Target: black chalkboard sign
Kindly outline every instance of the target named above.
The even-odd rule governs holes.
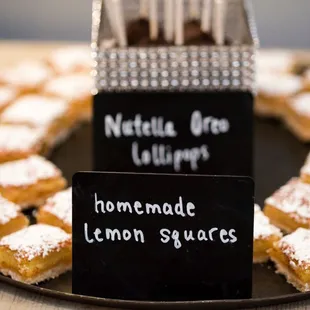
[[[252,176],[253,112],[253,97],[251,93],[245,92],[169,93],[132,93],[98,93],[94,99],[94,171],[105,171],[155,173],[173,173],[231,175]]]
[[[253,200],[254,189],[252,179],[242,177],[148,174],[110,173],[77,173],[73,179],[73,293],[92,296],[129,300],[168,301],[251,298],[252,272]]]

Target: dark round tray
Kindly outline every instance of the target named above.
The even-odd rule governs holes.
[[[77,295],[71,294],[71,272],[56,279],[37,285],[29,285],[18,282],[0,275],[0,280],[8,283],[17,287],[52,297],[79,302],[99,305],[116,308],[131,309],[181,309],[185,308],[198,309],[240,309],[278,304],[302,300],[310,299],[310,293],[298,293],[291,285],[287,284],[285,278],[275,273],[272,264],[265,264],[261,265],[253,265],[253,298],[248,300],[197,301],[193,302],[148,302],[115,300]],[[279,122],[270,120],[255,119],[255,166],[256,202],[262,205],[265,198],[280,186],[287,182],[293,176],[297,176],[309,150],[308,146],[300,142]],[[53,152],[51,159],[63,172],[70,184],[73,173],[79,171],[91,170],[92,137],[90,125],[85,125],[79,129],[63,144]]]

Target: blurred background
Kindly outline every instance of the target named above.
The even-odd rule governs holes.
[[[89,41],[90,39],[92,0],[55,0],[51,1],[45,0],[0,0],[0,39],[52,40],[53,41],[65,40],[76,41]],[[279,47],[302,48],[310,48],[310,20],[309,16],[310,10],[310,0],[253,0],[261,43],[261,47]]]

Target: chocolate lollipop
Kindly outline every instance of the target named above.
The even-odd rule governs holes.
[[[185,23],[184,29],[184,33],[185,43],[191,45],[196,45],[200,40],[201,42],[201,33],[198,21],[200,17],[200,1],[198,0],[189,0],[189,16],[190,20]]]
[[[128,43],[130,46],[134,46],[145,45],[149,40],[149,21],[146,19],[141,19],[140,17],[140,19],[132,21],[128,24],[127,29]]]
[[[213,45],[214,41],[211,35],[211,8],[212,0],[203,0],[202,8],[201,9],[199,1],[193,0],[189,3],[190,5],[190,21],[185,24],[185,44],[190,45]],[[202,11],[201,22],[199,19],[199,12]]]
[[[131,23],[130,27],[129,27],[128,31],[130,39],[130,43],[135,46],[152,46],[165,45],[166,43],[163,36],[162,32],[159,27],[158,12],[158,0],[148,0],[148,5],[149,11],[148,16],[149,20],[143,20],[141,19],[137,22]]]
[[[128,39],[129,45],[134,46],[153,46],[165,44],[162,34],[159,30],[158,15],[158,0],[140,0],[140,19],[131,22],[128,26]]]
[[[184,26],[184,36],[185,44],[188,45],[199,45],[203,43],[202,40],[203,40],[202,35],[202,31],[201,33],[199,22],[196,20],[189,20],[191,21],[187,21]]]
[[[131,21],[127,26],[127,29],[128,43],[131,47],[132,46],[144,45],[148,40],[150,30],[149,27],[149,0],[140,0],[139,15],[139,16],[138,20]]]

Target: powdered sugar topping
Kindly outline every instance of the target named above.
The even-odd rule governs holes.
[[[20,211],[20,207],[12,202],[9,201],[4,198],[0,195],[0,224],[3,225],[7,223],[18,216]]]
[[[280,73],[285,73],[289,72],[292,68],[294,63],[294,57],[292,53],[276,50],[272,51],[259,51],[257,57],[257,68],[259,73],[263,72]]]
[[[298,95],[291,100],[289,104],[290,104],[290,106],[294,111],[302,116],[310,117],[310,93],[304,93]]]
[[[0,154],[4,152],[25,151],[29,151],[41,142],[44,136],[44,131],[42,130],[26,127],[28,126],[10,125],[0,125]]]
[[[257,85],[258,91],[264,94],[272,96],[289,96],[295,94],[301,90],[303,86],[301,78],[297,76],[286,74],[287,75],[282,74],[278,74],[266,72],[257,75]]]
[[[38,61],[27,61],[21,63],[14,67],[4,71],[0,77],[4,82],[18,86],[35,87],[43,83],[51,76],[51,72],[49,68],[43,63]]]
[[[88,47],[76,46],[72,46],[70,47],[62,48],[54,51],[50,58],[51,62],[55,68],[58,72],[63,74],[67,73],[80,71],[85,70],[90,70],[92,62],[91,55],[91,51]]]
[[[6,187],[9,186],[28,186],[37,183],[38,181],[58,177],[61,175],[61,171],[53,164],[42,157],[37,155],[33,155],[28,158],[5,163],[0,165],[0,186]]]
[[[14,88],[7,86],[8,87],[4,86],[6,87],[0,87],[0,108],[4,107],[5,106],[9,103],[16,98],[17,94],[17,92]]]
[[[75,75],[62,76],[51,80],[47,83],[45,87],[45,91],[50,94],[64,98],[68,100],[80,99],[82,97],[86,97],[91,95],[91,91],[94,85],[93,78],[88,74],[73,74]]]
[[[300,228],[291,234],[284,237],[279,241],[277,245],[290,260],[294,260],[290,263],[291,265],[298,264],[296,265],[301,266],[310,267],[310,230],[302,228]]]
[[[71,226],[72,224],[72,188],[69,188],[56,194],[52,197],[48,199],[45,205],[43,206],[43,210],[44,210],[54,215],[64,222],[66,224]]]
[[[65,100],[37,95],[29,95],[20,98],[13,104],[8,107],[1,116],[1,121],[6,123],[17,124],[26,124],[35,127],[44,126],[48,126],[54,121],[61,117],[65,112],[66,114],[68,108],[68,104]]]
[[[7,246],[11,251],[15,251],[14,254],[17,260],[26,259],[29,261],[39,256],[46,257],[52,252],[56,251],[60,251],[64,246],[64,244],[71,240],[71,236],[59,228],[43,224],[36,224],[16,232],[10,235],[6,236],[0,240],[0,246]]]
[[[266,238],[270,236],[276,235],[277,236],[282,237],[281,231],[276,227],[271,224],[270,223],[269,218],[265,216],[258,205],[255,205],[254,220],[254,240],[261,238]]]
[[[310,217],[310,185],[302,182],[297,178],[292,178],[287,184],[283,186],[270,197],[266,199],[266,204],[270,205],[286,213],[290,214],[290,216],[300,221],[309,221]]]
[[[305,72],[304,76],[307,82],[309,83],[310,81],[310,69],[309,69]]]
[[[310,174],[310,153],[309,153],[305,162],[305,163],[301,169],[301,174],[308,174],[306,175]]]

